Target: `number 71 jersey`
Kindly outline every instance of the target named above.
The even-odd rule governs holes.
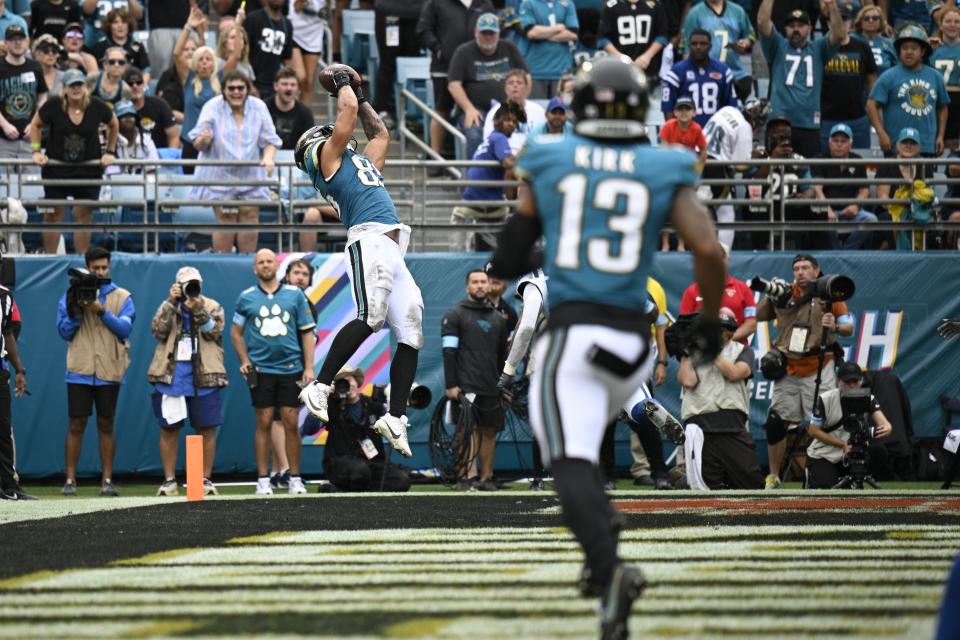
[[[395,206],[384,186],[383,176],[368,158],[354,151],[348,147],[344,152],[340,167],[330,180],[325,179],[320,168],[320,150],[325,141],[319,141],[305,150],[305,163],[307,172],[315,188],[337,211],[343,224],[348,228],[364,223],[398,224],[399,220]]]
[[[574,134],[562,136],[541,135],[529,140],[518,158],[515,172],[530,184],[535,200],[545,240],[544,270],[550,283],[550,310],[569,302],[587,302],[643,311],[647,298],[646,287],[650,263],[658,245],[660,231],[671,212],[675,195],[680,186],[694,186],[698,177],[695,168],[696,159],[689,151],[677,149],[659,149],[637,144],[606,144]]]

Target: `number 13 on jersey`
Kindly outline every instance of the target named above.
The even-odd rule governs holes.
[[[603,273],[626,274],[635,271],[640,265],[644,226],[649,212],[650,194],[646,185],[638,181],[620,177],[603,178],[593,186],[592,193],[588,193],[588,177],[580,172],[566,175],[557,185],[562,201],[559,239],[555,263],[558,268],[576,270],[581,269],[581,249],[585,248],[588,266]],[[601,236],[606,232],[619,233],[619,243],[613,238]],[[591,236],[584,240],[584,234]]]

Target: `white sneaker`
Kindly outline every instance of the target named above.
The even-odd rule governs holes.
[[[392,447],[406,457],[412,457],[412,453],[409,446],[407,434],[407,428],[408,420],[406,415],[398,418],[388,413],[376,421],[372,428],[390,443]]]
[[[257,486],[255,493],[257,495],[273,495],[273,491],[268,478],[258,478]]]
[[[203,481],[204,492],[204,496],[211,495],[220,495],[216,487],[209,478],[204,478]]]
[[[166,479],[159,487],[156,496],[178,496],[178,486],[175,479]]]
[[[765,490],[774,490],[780,487],[781,482],[777,476],[773,475],[768,475],[765,479]]]
[[[306,494],[307,490],[302,480],[299,476],[291,476],[288,486],[288,490],[289,494]]]
[[[317,417],[322,423],[328,423],[328,401],[329,387],[314,381],[303,388],[299,395],[299,399],[306,407],[310,413]]]

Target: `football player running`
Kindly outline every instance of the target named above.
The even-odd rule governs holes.
[[[585,64],[578,73],[571,108],[577,118],[573,133],[566,136],[539,136],[529,141],[514,170],[530,184],[522,190],[518,212],[503,228],[493,260],[493,271],[498,277],[513,278],[532,270],[531,249],[541,235],[545,238],[544,271],[550,283],[547,329],[538,339],[534,352],[538,364],[530,386],[530,416],[545,461],[550,463],[566,523],[584,550],[585,564],[580,583],[582,595],[601,598],[600,633],[602,639],[626,638],[630,607],[645,585],[642,571],[623,562],[617,555],[617,533],[622,519],[607,500],[597,466],[603,433],[630,395],[650,376],[653,361],[648,320],[644,319],[647,277],[661,228],[668,218],[693,254],[695,271],[704,299],[703,319],[695,335],[699,359],[712,359],[720,350],[719,302],[723,287],[723,256],[709,217],[695,195],[695,157],[687,151],[653,148],[646,143],[644,120],[649,100],[643,72],[622,59],[610,57]]]
[[[406,430],[407,425],[406,406],[417,368],[418,352],[423,343],[422,325],[423,303],[420,291],[403,260],[411,229],[400,223],[395,206],[385,188],[381,173],[388,149],[389,134],[382,121],[358,88],[351,86],[356,74],[344,65],[333,72],[332,83],[337,102],[336,123],[311,128],[300,137],[295,148],[295,163],[309,175],[315,187],[331,204],[348,230],[345,252],[357,317],[342,327],[335,337],[316,379],[302,390],[300,399],[311,413],[324,422],[328,421],[328,394],[335,375],[368,337],[388,323],[396,334],[398,345],[391,362],[390,378],[391,390],[388,413],[375,422],[373,428],[404,456],[411,456]],[[358,117],[368,140],[362,154],[356,152],[356,141],[351,137]]]

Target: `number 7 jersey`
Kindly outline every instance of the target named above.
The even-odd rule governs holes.
[[[399,218],[394,204],[384,185],[383,176],[368,158],[349,148],[345,149],[340,167],[330,180],[325,179],[320,168],[320,152],[324,140],[315,143],[306,149],[304,156],[307,172],[315,188],[337,211],[343,224],[348,228],[364,223],[399,224]]]
[[[550,310],[568,302],[585,302],[636,310],[638,318],[646,306],[649,264],[658,246],[660,231],[671,212],[675,195],[680,186],[693,186],[698,178],[695,168],[696,158],[686,150],[657,148],[636,144],[607,144],[574,134],[562,136],[540,135],[528,141],[517,162],[515,172],[531,185],[545,241],[544,269],[550,284]]]

